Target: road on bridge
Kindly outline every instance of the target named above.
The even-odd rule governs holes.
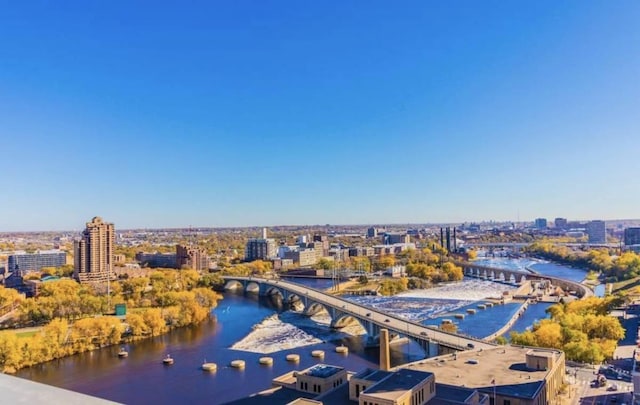
[[[420,340],[429,340],[452,348],[467,349],[471,348],[478,349],[488,349],[496,346],[478,339],[433,329],[421,324],[403,319],[399,317],[376,310],[302,285],[281,280],[275,280],[251,277],[237,277],[225,276],[225,280],[242,280],[264,284],[285,289],[301,298],[305,297],[320,304],[334,308],[357,319],[368,321],[388,330]]]

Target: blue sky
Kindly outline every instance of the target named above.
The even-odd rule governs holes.
[[[0,167],[3,189],[0,195],[0,231],[77,229],[96,214],[122,228],[151,227],[447,222],[565,217],[573,219],[638,218],[640,148],[640,1],[534,1],[528,2],[478,1],[335,1],[129,2],[8,2],[0,1]]]

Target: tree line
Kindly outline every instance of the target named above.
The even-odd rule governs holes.
[[[161,269],[153,272],[147,277],[112,282],[108,294],[104,286],[82,285],[70,279],[42,283],[39,297],[25,298],[14,290],[0,287],[0,308],[9,308],[16,313],[17,321],[22,325],[44,325],[41,329],[33,334],[20,336],[13,331],[0,332],[0,368],[5,372],[14,372],[18,369],[54,359],[110,345],[159,335],[173,328],[196,324],[206,319],[222,297],[212,290],[211,286],[219,283],[218,277],[213,275],[200,276],[196,271]],[[116,316],[103,315],[113,313],[114,304],[126,304],[129,309],[124,322]]]
[[[608,315],[612,307],[619,303],[616,298],[610,297],[605,298],[591,297],[586,299],[553,305],[547,311],[551,317],[535,324],[531,330],[520,333],[511,332],[511,343],[519,345],[554,348],[563,350],[568,360],[597,364],[607,359],[612,358],[618,341],[624,337],[625,332],[618,319]]]
[[[555,245],[549,242],[536,242],[526,248],[526,251],[532,255],[564,264],[596,271],[601,273],[606,277],[609,282],[624,280],[640,276],[640,255],[631,251],[622,252],[620,255],[615,255],[610,249],[592,249],[588,251],[575,251],[563,246]]]

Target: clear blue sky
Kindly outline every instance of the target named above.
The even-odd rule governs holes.
[[[510,220],[560,216],[575,219],[640,218],[640,1],[624,1],[260,1],[133,2],[129,1],[0,1],[0,174],[0,231],[78,229],[95,214],[115,223],[117,228],[297,224],[342,224]]]

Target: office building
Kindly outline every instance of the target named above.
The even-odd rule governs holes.
[[[539,218],[535,219],[534,225],[536,229],[546,229],[547,227],[547,219],[545,218]]]
[[[372,247],[351,247],[353,248],[349,248],[349,256],[352,257],[358,257],[362,256],[366,257],[370,257],[375,255],[375,249]]]
[[[586,226],[586,230],[588,237],[588,243],[595,244],[601,244],[606,243],[606,226],[604,221],[600,220],[595,220],[587,223]]]
[[[319,251],[313,248],[302,247],[298,246],[279,246],[277,254],[279,258],[291,260],[294,263],[301,267],[307,267],[316,264],[321,256],[321,250]]]
[[[556,228],[564,230],[570,229],[568,227],[568,222],[566,218],[555,218],[554,222],[555,228]]]
[[[74,242],[74,257],[75,263],[74,274],[74,278],[82,283],[89,282],[101,282],[106,281],[113,276],[115,233],[113,224],[104,222],[100,217],[94,217],[90,222],[86,223],[86,227],[80,240]]]
[[[383,244],[388,245],[399,244],[403,244],[410,243],[410,236],[406,233],[392,233],[388,232],[383,234],[382,240]]]
[[[138,252],[135,257],[139,264],[144,267],[157,268],[178,268],[177,263],[177,253],[160,253],[156,252],[154,253]]]
[[[179,269],[190,269],[198,271],[204,271],[209,269],[209,257],[204,250],[194,246],[176,245],[176,267]]]
[[[374,227],[371,227],[367,229],[367,238],[376,238],[378,235],[378,229]]]
[[[626,228],[624,231],[624,243],[626,246],[639,245],[640,245],[640,227],[629,227],[631,228]]]
[[[428,403],[436,394],[435,377],[433,373],[406,369],[401,369],[390,374],[361,391],[357,396],[359,404],[388,404],[392,405],[411,404],[420,405]],[[355,383],[355,378],[352,378],[350,382]],[[361,380],[365,378],[360,376]]]
[[[462,381],[465,388],[474,389],[489,396],[497,404],[516,404],[531,405],[556,403],[564,383],[565,369],[565,357],[563,352],[555,349],[533,348],[514,346],[501,346],[489,349],[465,351],[426,359],[399,367],[412,372],[416,370],[434,373],[440,390],[440,384],[459,387]]]
[[[60,267],[66,264],[66,252],[58,250],[44,250],[33,253],[17,252],[8,256],[7,263],[7,269],[9,273],[15,273],[21,277],[30,272],[38,272],[45,267]]]
[[[245,258],[246,261],[263,260],[271,259],[276,257],[277,249],[276,243],[274,239],[266,238],[253,238],[248,241],[246,245]]]
[[[326,256],[330,247],[330,245],[329,240],[327,235],[315,234],[314,233],[313,240],[314,244],[314,248],[318,249],[317,244],[321,244],[322,246],[322,256]]]

